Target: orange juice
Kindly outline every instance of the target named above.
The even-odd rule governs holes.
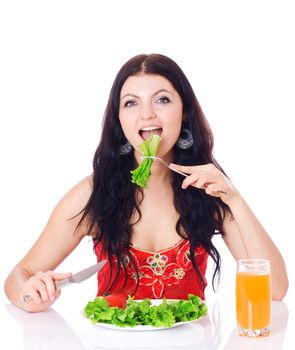
[[[262,272],[243,271],[241,272],[237,272],[236,281],[236,304],[237,320],[238,326],[244,329],[259,330],[270,326],[271,310],[271,293],[270,274]]]

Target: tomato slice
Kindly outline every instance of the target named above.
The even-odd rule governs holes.
[[[105,297],[105,298],[111,307],[115,307],[124,308],[126,307],[127,299],[125,295],[121,294],[111,294]]]

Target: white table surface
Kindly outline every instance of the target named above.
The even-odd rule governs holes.
[[[52,308],[45,312],[33,314],[28,313],[13,306],[7,302],[1,303],[0,309],[2,326],[0,345],[2,349],[49,350],[120,349],[161,349],[198,350],[207,349],[242,350],[247,349],[258,350],[293,349],[294,339],[295,322],[289,317],[288,302],[272,302],[272,333],[269,337],[258,339],[248,339],[238,336],[235,327],[235,320],[234,301],[224,300],[219,300],[207,301],[209,311],[207,316],[200,320],[171,329],[152,331],[143,331],[139,332],[107,329],[94,325],[82,316],[81,311],[85,303],[84,298],[77,297],[77,294],[68,292],[68,287],[66,295],[62,295]]]

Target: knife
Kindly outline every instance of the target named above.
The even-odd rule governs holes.
[[[80,271],[62,280],[54,282],[56,288],[61,288],[70,285],[74,283],[78,283],[82,282],[90,277],[101,269],[102,269],[105,264],[106,264],[107,260],[103,260],[98,263]],[[29,295],[25,295],[24,294],[23,299],[24,302],[28,302],[32,300],[33,298]]]

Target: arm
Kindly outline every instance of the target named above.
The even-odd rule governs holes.
[[[5,284],[5,291],[7,296],[13,304],[27,311],[33,312],[42,311],[48,308],[60,295],[60,290],[56,289],[54,285],[54,280],[60,280],[70,275],[70,273],[63,274],[59,274],[53,271],[75,248],[79,243],[85,234],[82,228],[75,232],[76,227],[81,216],[73,217],[79,213],[84,207],[88,200],[92,189],[90,176],[83,180],[72,189],[62,198],[53,211],[46,226],[38,239],[22,260],[16,265],[7,278]],[[34,299],[26,304],[23,300],[24,295],[29,295]]]
[[[224,222],[224,240],[235,259],[256,258],[266,259],[270,261],[272,288],[272,300],[282,300],[286,293],[288,288],[288,279],[284,261],[278,249],[275,245],[271,238],[256,217],[243,198],[239,195],[229,204],[234,218],[227,217]]]
[[[245,201],[227,177],[212,164],[207,165],[186,167],[186,166],[171,165],[176,169],[191,174],[183,182],[182,186],[184,189],[191,185],[198,188],[204,189],[206,193],[212,196],[219,197],[228,205],[231,210],[233,218],[229,215],[225,218],[223,227],[224,233],[224,240],[229,249],[236,260],[248,258],[255,258],[268,259],[270,262],[272,277],[272,298],[275,300],[282,300],[286,293],[288,288],[288,279],[284,261],[279,251],[268,234]]]

